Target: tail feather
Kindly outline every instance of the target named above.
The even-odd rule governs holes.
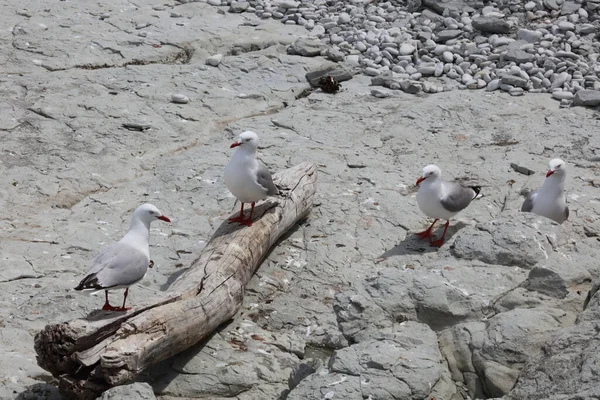
[[[481,191],[481,186],[469,186],[469,188],[473,190],[475,192],[475,196],[472,198],[474,199],[478,197]]]
[[[78,286],[73,289],[79,291],[86,290],[99,290],[103,289],[103,287],[100,283],[96,274],[95,273],[87,276],[80,282]]]

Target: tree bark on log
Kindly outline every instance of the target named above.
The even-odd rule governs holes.
[[[316,190],[316,165],[309,163],[303,163],[274,175],[274,180],[281,192],[278,197],[269,199],[255,208],[253,224],[250,228],[223,222],[200,255],[186,272],[181,275],[161,297],[140,305],[125,313],[96,310],[83,319],[48,325],[35,336],[35,347],[38,364],[59,380],[59,388],[66,394],[79,399],[95,399],[98,394],[110,387],[130,382],[148,367],[183,351],[202,340],[237,313],[243,299],[245,287],[271,248],[282,235],[310,212]]]

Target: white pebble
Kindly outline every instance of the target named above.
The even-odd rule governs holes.
[[[185,104],[189,102],[189,98],[186,96],[182,94],[173,94],[171,98],[171,101],[174,103]]]
[[[207,64],[214,67],[217,67],[220,63],[223,57],[223,55],[221,54],[217,54],[207,58],[206,63]]]

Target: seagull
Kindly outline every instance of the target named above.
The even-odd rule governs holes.
[[[279,192],[272,179],[270,172],[256,160],[256,152],[259,142],[257,133],[246,131],[239,135],[238,140],[231,144],[230,148],[239,147],[235,152],[232,157],[224,172],[224,180],[225,184],[229,190],[241,203],[241,209],[238,217],[229,218],[230,223],[237,222],[248,227],[252,226],[252,216],[255,203],[269,196],[277,195]],[[248,218],[244,220],[244,203],[251,203],[251,210]]]
[[[416,198],[419,207],[423,213],[434,220],[427,230],[415,234],[423,239],[432,237],[432,228],[439,219],[445,219],[446,222],[443,233],[441,238],[432,242],[432,246],[440,247],[443,245],[446,232],[449,225],[449,219],[468,206],[480,193],[481,187],[477,186],[466,186],[456,183],[442,180],[440,168],[435,165],[428,165],[423,168],[422,176],[418,178],[416,184],[419,188]]]
[[[566,175],[566,163],[560,159],[552,159],[549,163],[549,169],[546,174],[546,178],[540,189],[529,193],[522,206],[521,211],[526,212],[531,212],[549,218],[560,224],[567,220],[569,216],[569,210],[564,193],[564,187]]]
[[[119,241],[110,245],[104,249],[93,259],[87,275],[74,290],[95,293],[105,290],[105,303],[101,310],[110,311],[126,311],[132,309],[125,307],[129,287],[138,282],[144,277],[149,266],[153,265],[149,255],[149,232],[151,222],[157,219],[162,221],[171,222],[169,218],[163,215],[153,204],[142,204],[133,213],[129,229],[125,236]],[[111,306],[108,299],[108,291],[125,288],[123,305],[119,307]]]

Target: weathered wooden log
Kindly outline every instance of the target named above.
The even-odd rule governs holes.
[[[132,381],[149,366],[181,352],[205,338],[220,325],[233,317],[242,303],[245,287],[270,249],[283,234],[309,213],[316,190],[316,166],[309,163],[303,163],[274,175],[274,180],[280,190],[280,195],[257,206],[254,211],[253,227],[244,227],[224,221],[201,254],[161,297],[137,306],[127,313],[96,311],[85,318],[47,326],[34,337],[38,364],[59,379],[59,387],[64,393],[79,399],[93,399],[107,388]]]

